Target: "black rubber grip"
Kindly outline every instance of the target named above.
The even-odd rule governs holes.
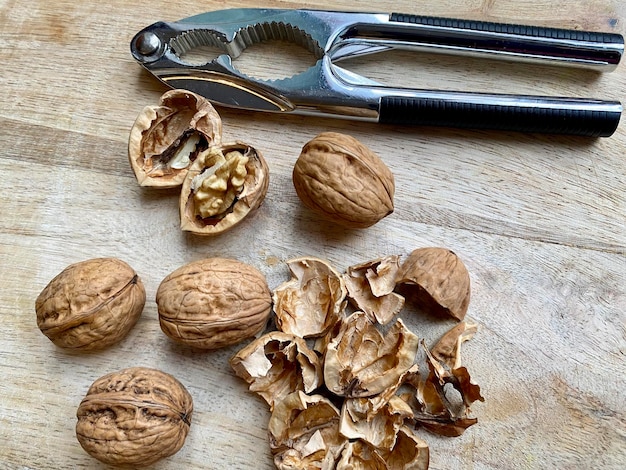
[[[614,102],[610,110],[566,109],[555,107],[537,107],[529,106],[485,104],[425,98],[382,97],[380,105],[379,122],[387,124],[433,126],[457,128],[483,129],[532,133],[561,134],[595,137],[608,137],[616,131],[621,115],[621,104]]]
[[[390,14],[390,21],[425,25],[445,28],[462,29],[474,31],[501,33],[555,39],[571,40],[611,44],[621,44],[625,41],[620,34],[612,33],[582,31],[576,30],[543,27],[480,21],[425,16],[395,13]]]

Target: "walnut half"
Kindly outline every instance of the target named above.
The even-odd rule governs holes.
[[[184,179],[188,168],[199,153],[208,147],[219,144],[221,140],[222,125],[220,116],[207,99],[186,90],[171,90],[162,95],[158,106],[146,106],[138,116],[130,131],[128,147],[128,156],[137,180],[141,186],[168,188],[180,186]]]
[[[244,143],[236,142],[218,147],[212,147],[201,153],[191,166],[183,183],[179,205],[182,230],[202,235],[217,235],[230,229],[259,208],[264,200],[269,186],[269,171],[266,161],[258,150]]]

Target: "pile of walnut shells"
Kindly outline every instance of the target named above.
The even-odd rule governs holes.
[[[399,284],[416,291],[416,299],[428,300],[425,305],[460,320],[464,318],[469,301],[469,276],[465,267],[455,254],[445,248],[426,248],[413,251],[402,264],[399,256],[389,256],[351,267],[342,275],[324,260],[307,257],[287,262],[293,278],[275,289],[273,295],[276,331],[267,332],[240,350],[231,360],[232,369],[270,406],[269,443],[277,469],[428,469],[430,448],[414,431],[419,426],[442,436],[458,436],[478,421],[470,416],[470,405],[477,400],[483,401],[480,391],[461,362],[461,344],[472,337],[477,326],[462,320],[429,349],[399,318],[390,324],[404,306],[405,298],[395,291]],[[461,403],[451,400],[445,388],[449,384],[461,395]],[[417,365],[420,352],[427,366],[426,373]]]

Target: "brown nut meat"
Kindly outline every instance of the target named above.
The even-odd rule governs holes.
[[[70,265],[50,281],[36,299],[35,306],[38,327],[54,344],[60,347],[84,351],[102,349],[116,343],[125,337],[140,317],[145,304],[146,296],[143,284],[136,272],[126,262],[113,258],[97,258]]]
[[[182,230],[202,235],[216,235],[222,233],[236,225],[259,208],[265,197],[269,184],[269,171],[266,161],[258,150],[244,143],[237,142],[216,147],[212,147],[200,154],[190,168],[183,184],[180,199],[180,213]]]
[[[137,180],[141,186],[168,188],[180,186],[184,179],[188,168],[197,155],[203,150],[220,143],[222,128],[221,118],[208,100],[194,93],[184,90],[171,90],[162,95],[158,106],[147,106],[140,113],[130,131],[128,147],[128,156]]]
[[[107,464],[129,466],[147,466],[176,453],[183,446],[190,427],[193,408],[192,398],[184,386],[176,379],[170,375],[155,369],[136,367],[105,375],[92,384],[77,410],[76,436],[83,449],[93,457]]]
[[[235,344],[252,337],[264,328],[271,312],[271,294],[264,275],[255,268],[237,260],[221,258],[209,258],[190,263],[175,270],[163,280],[157,290],[156,299],[161,329],[169,337],[178,342],[202,349],[215,349]]]
[[[395,188],[394,177],[390,170],[377,155],[353,137],[339,133],[327,132],[319,135],[305,145],[294,167],[292,177],[297,194],[304,205],[322,217],[349,228],[365,228],[373,225],[394,211],[393,199]]]
[[[416,287],[415,297],[417,301],[434,310],[443,312],[459,320],[463,320],[468,309],[470,298],[470,278],[467,268],[456,254],[446,248],[433,247],[415,249],[402,264],[397,279],[397,284],[405,287]]]

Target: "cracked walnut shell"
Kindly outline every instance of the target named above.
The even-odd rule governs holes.
[[[324,362],[324,381],[328,390],[339,396],[352,397],[371,397],[381,393],[398,382],[402,375],[413,366],[416,356],[419,343],[418,337],[409,330],[399,318],[383,336],[371,320],[362,312],[355,312],[343,321],[336,336],[327,345]]]
[[[347,292],[343,278],[331,265],[322,259],[311,257],[303,257],[286,261],[293,277],[274,290],[273,299],[277,325],[280,330],[304,338],[321,337],[331,329],[343,315],[346,304],[346,299]]]
[[[267,334],[252,342],[231,358],[230,363],[235,373],[249,384],[249,390],[258,394],[273,408],[275,403],[282,400],[289,394],[299,390],[310,393],[319,387],[323,381],[321,361],[315,352],[311,350],[303,339],[286,333],[276,331]]]
[[[179,207],[182,230],[202,235],[216,235],[222,233],[236,225],[259,208],[263,202],[269,187],[269,171],[266,161],[258,150],[244,143],[236,142],[216,147],[212,147],[201,153],[190,167],[182,186]]]
[[[218,258],[207,258],[187,264],[170,273],[159,285],[156,295],[160,325],[163,332],[172,339],[178,342],[202,349],[215,349],[235,344],[252,337],[264,328],[271,312],[271,294],[264,275],[254,267],[234,259]]]
[[[69,266],[51,280],[38,296],[35,303],[38,328],[57,346],[70,349],[84,351],[103,349],[122,340],[137,322],[145,305],[146,296],[143,284],[136,272],[127,263],[115,258],[96,258],[73,264]]]
[[[435,247],[415,249],[402,264],[398,273],[397,284],[407,289],[412,288],[418,302],[436,311],[440,311],[462,321],[468,309],[470,298],[470,281],[469,272],[459,257],[453,252],[445,248]]]
[[[393,199],[395,189],[394,176],[378,155],[351,136],[339,133],[327,132],[319,135],[305,144],[294,166],[292,177],[294,186],[298,196],[304,205],[322,217],[349,228],[365,228],[373,225],[394,211]]]
[[[179,451],[184,443],[190,427],[193,408],[192,398],[184,386],[172,376],[155,369],[135,367],[108,374],[95,381],[91,386],[79,406],[77,412],[76,436],[83,449],[93,457],[107,464],[129,466],[148,466]]]
[[[208,100],[192,92],[174,89],[163,94],[158,106],[146,106],[137,117],[130,131],[128,147],[129,160],[137,180],[141,186],[168,188],[180,186],[185,178],[188,168],[199,153],[203,150],[220,143],[222,128],[221,118]]]

